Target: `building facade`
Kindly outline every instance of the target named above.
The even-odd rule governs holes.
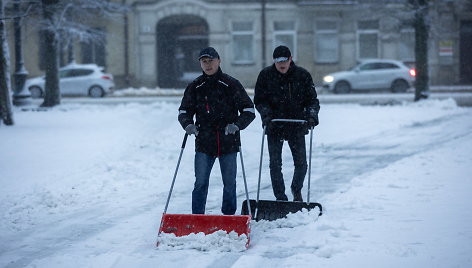
[[[217,49],[222,59],[222,69],[240,80],[245,87],[253,88],[259,72],[263,67],[272,64],[272,50],[278,45],[285,45],[291,48],[294,60],[299,65],[307,69],[313,76],[316,85],[321,84],[322,77],[328,73],[348,69],[363,59],[378,58],[400,60],[414,66],[414,30],[413,26],[414,10],[406,4],[407,0],[386,0],[382,1],[362,0],[253,0],[140,0],[115,0],[130,6],[128,12],[113,20],[103,20],[98,23],[107,33],[106,41],[95,48],[91,45],[75,46],[76,61],[98,62],[114,75],[119,89],[128,86],[139,87],[182,88],[201,73],[197,59],[198,52],[203,47],[212,46]],[[427,17],[430,28],[430,37],[428,46],[430,85],[472,84],[472,9],[468,0],[431,0]],[[34,49],[34,44],[28,44],[31,62],[25,62],[31,76],[41,73],[39,51]]]

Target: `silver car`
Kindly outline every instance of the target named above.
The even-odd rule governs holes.
[[[354,90],[381,90],[388,89],[394,93],[401,92],[405,92],[414,85],[416,73],[414,69],[408,68],[406,65],[399,61],[393,60],[386,60],[379,59],[375,60],[367,60],[362,62],[349,70],[329,74],[323,77],[323,87],[326,89],[335,93],[348,93]]]
[[[96,65],[97,64],[70,64],[59,69],[59,79],[61,95],[77,96],[82,95],[89,96],[94,98],[103,97],[110,93],[115,87],[112,75],[104,72],[104,68]],[[45,76],[33,78],[26,80],[25,86],[30,92],[32,98],[40,98],[44,97],[45,91]]]

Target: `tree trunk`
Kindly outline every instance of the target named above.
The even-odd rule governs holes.
[[[59,72],[58,43],[57,31],[55,29],[55,1],[49,1],[43,0],[43,15],[45,19],[48,23],[48,27],[45,32],[45,68],[46,66],[45,75],[45,95],[43,103],[40,105],[43,107],[52,107],[56,105],[60,104]]]
[[[10,96],[11,87],[9,67],[9,54],[8,47],[6,39],[6,31],[4,21],[0,19],[0,124],[2,120],[6,125],[12,125],[15,123],[13,121],[12,108]],[[0,0],[0,18],[4,17],[4,5],[3,0]]]
[[[415,3],[415,19],[414,23],[415,33],[415,50],[416,72],[415,97],[415,101],[428,98],[429,94],[429,86],[428,63],[428,46],[429,28],[425,21],[425,18],[427,14],[428,6],[428,0],[416,0]]]

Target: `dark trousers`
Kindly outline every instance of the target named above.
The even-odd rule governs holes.
[[[274,135],[267,135],[270,164],[270,172],[273,190],[275,196],[277,200],[287,200],[287,196],[285,194],[285,186],[282,171],[282,149],[284,140]],[[294,172],[291,187],[292,191],[300,191],[303,186],[304,180],[307,170],[305,139],[304,134],[291,137],[287,140],[292,154],[294,166]]]
[[[195,178],[196,178],[192,195],[192,214],[204,214],[207,198],[209,183],[209,179],[212,168],[215,161],[216,157],[200,152],[196,152],[195,157]],[[223,196],[221,212],[225,215],[234,215],[237,208],[236,191],[237,153],[231,153],[219,156],[218,156],[223,183]]]

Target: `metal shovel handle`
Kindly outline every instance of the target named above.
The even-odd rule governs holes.
[[[248,190],[246,177],[244,164],[243,157],[242,147],[240,146],[239,145],[240,156],[242,171],[243,178],[244,182],[245,191],[247,203],[247,205],[249,213],[251,213],[251,209],[249,195]]]
[[[294,119],[272,119],[271,122],[288,122],[297,123],[301,123],[303,124],[308,122],[306,120]]]
[[[312,163],[311,165],[312,159],[312,150],[313,132],[313,128],[314,130],[313,126],[310,130],[310,138],[309,161],[308,178],[307,196],[307,203],[310,203],[310,195],[311,177],[311,171]]]
[[[175,182],[178,171],[180,164],[182,156],[186,143],[188,136],[187,132],[184,136],[183,143],[182,141],[181,149],[177,164],[174,174],[170,189],[168,195],[165,207],[163,214],[166,214],[171,196]]]

